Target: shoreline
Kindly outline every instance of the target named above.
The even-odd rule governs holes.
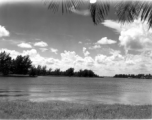
[[[113,104],[98,104],[100,103],[94,104],[89,104],[75,103],[59,101],[38,102],[33,102],[22,100],[18,100],[10,101],[0,100],[0,119],[148,119],[152,118],[152,105],[133,105]]]
[[[26,75],[14,74],[10,74],[8,75],[4,76],[6,75],[0,75],[0,77],[37,77],[39,76],[34,76]]]

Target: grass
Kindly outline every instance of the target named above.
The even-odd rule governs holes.
[[[0,104],[0,119],[47,119],[51,118],[52,119],[98,119],[96,118],[103,119],[148,119],[152,118],[152,105],[143,105],[137,106],[127,105],[113,104],[115,105],[97,104],[90,104],[90,105],[74,103],[62,102],[57,101],[47,102],[40,102],[40,103],[25,101],[2,101],[1,99]]]

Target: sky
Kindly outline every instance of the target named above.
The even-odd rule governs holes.
[[[112,76],[116,74],[137,74],[141,73],[148,74],[152,74],[152,29],[148,29],[146,22],[141,22],[139,18],[130,23],[121,24],[117,19],[112,9],[111,11],[104,21],[97,25],[93,23],[88,10],[84,7],[81,9],[77,10],[72,7],[70,9],[71,13],[67,13],[63,14],[60,12],[54,13],[50,10],[47,9],[47,5],[41,0],[32,2],[26,1],[19,1],[15,2],[10,0],[0,0],[0,52],[5,51],[9,53],[12,58],[16,58],[17,55],[29,55],[32,61],[35,66],[40,65],[46,65],[48,69],[50,68],[54,69],[58,68],[62,70],[65,70],[72,67],[77,71],[81,69],[89,69],[93,70],[97,74],[103,76]]]

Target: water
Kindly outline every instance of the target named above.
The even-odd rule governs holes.
[[[109,78],[94,78],[62,77],[40,77],[42,76],[34,78],[27,77],[23,78],[19,77],[0,77],[0,99],[9,100],[27,100],[39,102],[42,101],[46,101],[57,100],[73,102],[84,103],[97,103],[112,104],[116,103],[123,104],[131,104],[135,105],[152,104],[152,80],[150,79],[131,79]]]

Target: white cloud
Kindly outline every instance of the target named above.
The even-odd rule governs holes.
[[[9,32],[8,29],[7,31],[5,27],[0,25],[0,37],[1,37],[9,36]]]
[[[17,57],[17,55],[20,55],[20,53],[14,50],[5,49],[1,48],[3,49],[0,49],[0,52],[6,51],[5,52],[10,54],[13,59]]]
[[[58,49],[52,48],[51,49],[50,47],[51,52],[55,53],[56,55],[58,51]]]
[[[85,49],[87,48],[83,47],[83,52],[84,56],[88,56],[90,53]]]
[[[149,27],[147,23],[147,21],[143,22],[139,19],[134,20],[132,23],[127,23],[123,25],[122,25],[116,21],[108,20],[107,20],[103,23],[101,24],[104,24],[106,26],[116,30],[117,31],[119,31],[119,37],[120,45],[124,47],[126,52],[126,53],[130,50],[132,50],[142,52],[146,50],[151,50],[152,48],[152,31],[151,27],[149,30]],[[113,24],[110,24],[111,23]]]
[[[147,74],[152,73],[152,50],[144,52],[139,55],[128,54],[126,55],[122,55],[120,51],[111,49],[109,57],[108,55],[99,54],[94,57],[88,56],[80,57],[82,56],[77,55],[75,51],[64,51],[64,52],[59,55],[61,55],[61,59],[57,59],[50,57],[44,57],[39,54],[36,49],[26,50],[21,51],[23,52],[18,52],[14,50],[2,49],[0,49],[0,52],[3,51],[10,53],[10,55],[14,58],[18,55],[29,55],[34,65],[46,65],[48,69],[49,68],[52,68],[53,70],[57,68],[62,69],[60,70],[65,70],[71,67],[73,67],[76,71],[82,69],[89,69],[93,70],[96,74],[108,76],[108,75],[111,76],[117,74],[134,74],[145,73]],[[84,51],[86,51],[86,48],[84,48]]]
[[[146,23],[145,21],[144,23],[139,20],[134,20],[134,22],[130,24],[129,24],[126,26],[124,26],[120,33],[119,39],[120,43],[121,46],[125,46],[124,47],[127,53],[128,50],[134,50],[141,51],[149,49],[151,50],[152,48],[152,29],[149,29],[147,24]]]
[[[107,64],[108,62],[107,56],[105,55],[99,54],[101,55],[97,55],[95,58],[96,63],[97,61],[97,64]]]
[[[121,53],[121,51],[117,50],[110,49],[109,53],[113,55],[117,55]]]
[[[32,48],[32,46],[28,43],[21,43],[17,45],[18,47],[25,48]]]
[[[44,52],[48,50],[47,48],[38,48],[43,52]]]
[[[77,42],[80,44],[82,44],[82,41]]]
[[[90,16],[90,10],[89,9],[81,10],[75,9],[73,5],[69,10],[74,13],[77,14],[85,16]]]
[[[9,43],[14,44],[24,43],[24,41],[18,40],[8,39],[4,39],[4,37],[1,41]]]
[[[84,48],[83,46],[83,52],[87,51],[86,50],[85,46]]]
[[[36,42],[34,45],[34,46],[43,47],[47,47],[49,45],[45,42],[41,41],[40,42]]]
[[[98,49],[102,47],[98,44],[94,44],[96,45],[89,47],[89,49]]]
[[[97,44],[113,44],[118,43],[116,41],[109,39],[106,38],[108,37],[103,37],[105,38],[101,38],[98,42],[97,40]]]
[[[122,25],[118,22],[113,20],[105,20],[102,24],[107,27],[111,28],[115,30],[117,30],[117,32],[120,32],[121,30]]]

